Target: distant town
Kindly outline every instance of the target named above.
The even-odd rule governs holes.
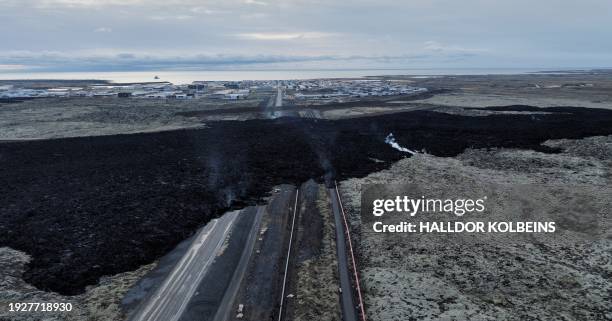
[[[259,89],[267,90],[280,88],[285,91],[284,100],[340,100],[351,97],[356,98],[372,96],[384,96],[407,95],[427,92],[426,88],[409,86],[409,82],[392,80],[362,79],[316,79],[314,80],[255,81],[195,81],[190,84],[175,85],[169,82],[162,82],[131,84],[94,84],[79,86],[64,86],[45,88],[30,88],[26,86],[9,84],[0,85],[0,99],[17,99],[63,97],[112,97],[142,99],[175,99],[182,100],[206,98],[210,99],[239,100],[248,98],[250,94]]]

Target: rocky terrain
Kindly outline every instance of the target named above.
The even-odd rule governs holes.
[[[23,280],[23,274],[31,258],[27,254],[3,246],[0,250],[0,296],[0,320],[5,321],[21,320],[28,321],[50,321],[119,320],[123,318],[123,314],[121,310],[121,299],[128,290],[144,275],[152,268],[153,264],[142,266],[134,271],[122,273],[111,276],[102,277],[97,285],[86,288],[84,293],[74,296],[66,296],[53,292],[42,291]],[[8,306],[9,302],[57,302],[72,303],[73,310],[69,312],[8,312]]]
[[[20,103],[0,104],[0,140],[20,140],[122,134],[144,132],[153,132],[205,126],[200,119],[179,114],[183,112],[209,110],[213,109],[219,111],[247,106],[257,106],[263,99],[254,94],[252,99],[235,102],[231,101],[204,99],[184,101],[179,100],[153,99],[93,98],[49,98],[28,100]]]
[[[557,107],[568,106],[611,109],[612,105],[612,72],[608,70],[593,70],[584,72],[564,73],[532,73],[520,75],[466,75],[412,78],[408,76],[404,77],[414,82],[415,86],[424,87],[435,90],[444,88],[447,92],[420,100],[407,102],[408,105],[415,104],[425,104],[430,106],[481,107],[516,105],[527,105],[541,107]],[[402,78],[397,76],[387,77],[393,79]]]
[[[314,114],[328,119],[289,119],[264,120],[257,101],[236,104],[101,99],[47,99],[0,105],[0,212],[0,302],[31,301],[75,302],[74,320],[119,319],[118,302],[126,291],[162,256],[212,218],[226,210],[260,202],[275,185],[286,183],[297,185],[315,177],[319,183],[342,180],[343,199],[351,209],[355,229],[358,222],[358,184],[365,182],[435,182],[432,187],[459,186],[475,188],[521,184],[584,186],[578,196],[594,190],[592,198],[605,199],[605,187],[610,185],[612,117],[609,73],[572,75],[466,76],[410,79],[418,86],[430,87],[437,94],[415,100],[397,98],[318,106]],[[493,243],[470,250],[456,245],[443,244],[425,248],[405,243],[380,244],[374,239],[360,239],[358,228],[353,232],[360,247],[369,320],[452,319],[494,320],[544,319],[546,313],[562,320],[609,320],[611,260],[609,238],[586,244],[568,246]],[[321,311],[332,311],[327,288],[316,279],[301,278],[301,287],[313,292],[300,294],[300,304],[320,307]],[[328,273],[332,260],[324,253],[302,262],[301,268]],[[391,132],[402,147],[427,153],[411,157],[384,142]],[[308,310],[297,308],[296,317],[310,319]],[[15,316],[0,310],[0,320],[15,320]],[[49,320],[66,320],[66,315],[46,315]],[[38,320],[39,315],[22,315],[19,320]],[[289,114],[302,115],[291,106],[285,107]],[[589,109],[562,106],[597,107]],[[333,246],[323,241],[322,248]]]
[[[595,204],[602,213],[608,213],[612,179],[612,136],[601,136],[575,140],[547,140],[544,145],[561,149],[562,153],[548,154],[524,149],[469,149],[454,157],[444,158],[422,154],[397,162],[390,169],[361,178],[342,181],[341,190],[352,218],[352,225],[359,245],[360,263],[369,320],[609,320],[612,316],[609,305],[612,286],[612,239],[609,216],[605,217],[606,235],[593,241],[581,242],[562,241],[556,242],[501,242],[483,238],[479,241],[457,238],[452,241],[433,237],[416,239],[398,235],[382,238],[367,234],[360,234],[360,188],[365,184],[415,183],[433,189],[443,189],[466,193],[486,189],[493,186],[498,190],[506,191],[519,184],[530,184],[542,190],[555,190],[535,211],[545,211],[547,207],[553,207],[570,195],[578,195],[587,203]]]
[[[539,144],[549,139],[572,138],[612,133],[612,112],[598,109],[562,108],[546,114],[504,114],[475,117],[423,111],[345,120],[287,119],[211,123],[207,129],[126,135],[88,137],[0,144],[0,174],[7,182],[0,187],[1,216],[0,245],[26,252],[32,257],[24,276],[27,281],[42,289],[68,294],[81,294],[86,286],[97,283],[99,277],[133,270],[158,258],[213,217],[227,210],[256,202],[276,185],[283,183],[299,184],[313,178],[323,181],[333,178],[361,177],[386,168],[407,155],[385,143],[385,138],[392,132],[401,144],[415,150],[425,150],[436,156],[454,156],[469,148],[522,148],[555,153],[555,148]]]
[[[313,217],[303,217],[303,230],[300,234],[307,233],[312,242],[318,245],[316,252],[309,255],[299,262],[296,273],[297,281],[296,301],[293,305],[293,320],[300,321],[317,320],[326,320],[330,321],[341,320],[340,300],[338,291],[339,285],[337,278],[338,268],[336,254],[336,247],[333,218],[327,197],[327,191],[324,185],[319,185],[316,206],[322,222],[320,227],[318,223],[314,227],[322,229],[316,235],[307,227],[312,224]]]

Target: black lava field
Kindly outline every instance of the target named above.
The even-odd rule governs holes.
[[[0,246],[7,246],[26,252],[33,257],[24,276],[27,281],[41,289],[72,295],[82,293],[87,285],[96,284],[100,276],[133,270],[160,257],[212,218],[227,210],[259,202],[276,184],[287,183],[298,184],[314,178],[320,181],[362,176],[387,168],[394,162],[408,156],[384,143],[386,135],[393,133],[400,146],[440,156],[454,156],[469,148],[510,147],[531,149],[552,153],[557,151],[539,145],[547,139],[570,138],[612,134],[612,111],[580,108],[548,108],[549,114],[498,114],[480,117],[471,117],[424,111],[418,111],[337,121],[291,118],[237,122],[210,122],[205,129],[139,134],[0,143]],[[504,110],[539,110],[523,106],[509,106]]]

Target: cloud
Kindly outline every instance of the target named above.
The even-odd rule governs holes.
[[[186,20],[193,19],[194,17],[190,15],[158,15],[149,17],[151,20],[161,21],[174,20]]]
[[[240,17],[242,19],[262,19],[269,18],[269,15],[265,13],[249,13],[245,14],[241,14]]]
[[[27,68],[25,65],[11,64],[0,64],[0,71],[16,71],[23,70]]]
[[[360,54],[364,59],[351,59],[352,62],[395,64],[398,68],[415,61],[412,67],[419,67],[427,61],[431,66],[442,65],[451,61],[456,67],[533,66],[551,66],[555,68],[566,66],[612,66],[612,42],[600,40],[612,38],[612,0],[585,0],[581,2],[566,0],[505,0],[493,1],[471,0],[422,0],[404,1],[382,0],[143,0],[0,0],[0,29],[11,32],[1,32],[0,51],[27,50],[34,52],[62,52],[63,61],[52,55],[54,68],[88,68],[92,65],[114,67],[118,58],[108,54],[133,53],[136,66],[144,66],[145,61],[155,66],[170,57],[180,57],[164,63],[164,68],[174,60],[182,67],[199,53],[206,53],[210,59],[216,55],[237,57],[241,54],[263,57],[346,57]],[[74,67],[65,52],[80,52],[74,58]],[[43,59],[36,59],[31,65],[49,66]],[[0,60],[0,64],[21,64],[15,61]],[[148,61],[142,53],[157,54]],[[102,52],[108,55],[91,54]],[[127,64],[118,67],[130,68]]]
[[[434,41],[430,40],[425,42],[423,48],[427,51],[442,53],[447,53],[451,52],[459,53],[457,52],[465,53],[469,53],[484,52],[488,50],[477,48],[468,48],[460,46],[452,45],[447,45]]]
[[[209,10],[215,10],[210,7],[221,6],[233,6],[244,5],[267,6],[271,3],[261,0],[209,0],[205,1],[197,0],[1,0],[0,6],[5,5],[17,6],[20,5],[26,5],[29,7],[41,9],[69,8],[99,8],[120,6],[123,7],[139,7],[143,8],[160,7],[170,7],[181,8],[193,6],[194,7],[208,7]]]
[[[236,34],[235,36],[243,39],[254,40],[274,41],[275,40],[285,40],[308,39],[312,39],[323,38],[332,36],[334,35],[330,33],[314,32],[303,32],[299,33],[244,33]]]
[[[220,14],[228,14],[232,12],[227,10],[211,9],[207,7],[194,7],[190,9],[189,10],[189,11],[195,14],[215,15]]]
[[[211,54],[153,55],[146,53],[137,53],[127,52],[100,54],[85,53],[43,52],[17,51],[19,52],[0,52],[0,60],[10,65],[21,65],[23,70],[42,71],[127,71],[150,70],[216,70],[278,67],[283,68],[319,68],[344,66],[348,68],[352,67],[383,68],[406,66],[412,63],[419,65],[430,62],[432,58],[439,59],[456,60],[465,59],[464,55],[451,54],[433,56],[423,52],[415,52],[410,54],[373,56],[363,55],[344,56],[340,55],[246,55],[224,54]]]
[[[0,61],[6,62],[4,70],[15,69],[17,65],[22,69],[41,71],[87,71],[110,70],[157,70],[186,69],[220,69],[230,66],[244,66],[281,63],[294,63],[323,60],[335,59],[334,57],[322,56],[295,56],[273,55],[226,55],[222,54],[210,55],[202,54],[180,55],[152,55],[140,53],[94,54],[88,54],[53,52],[16,51],[0,53]]]
[[[108,33],[112,32],[112,28],[104,27],[101,27],[94,29],[94,32],[99,33]]]
[[[87,7],[119,6],[125,6],[140,5],[146,2],[143,0],[35,0],[29,2],[33,2],[34,7],[39,8],[55,8],[60,6],[72,8]]]
[[[253,5],[266,6],[268,5],[268,3],[263,1],[255,0],[245,0],[244,3],[247,4]]]

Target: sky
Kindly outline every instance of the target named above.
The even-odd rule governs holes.
[[[0,72],[60,71],[282,69],[419,68],[612,68],[612,1],[608,0],[372,0],[211,0],[0,0]]]

